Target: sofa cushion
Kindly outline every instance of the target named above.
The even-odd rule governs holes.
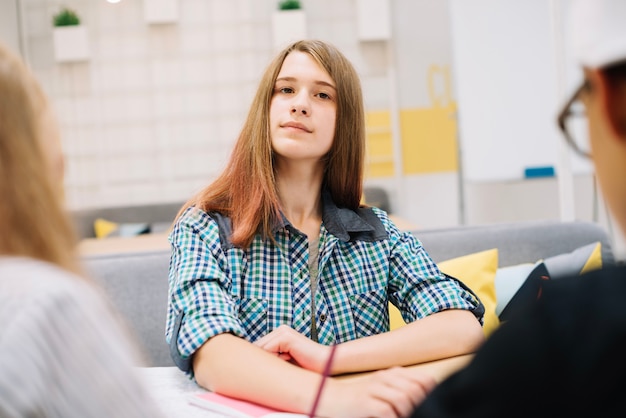
[[[551,278],[544,262],[537,262],[531,271],[518,289],[508,303],[502,303],[505,305],[498,318],[503,322],[515,317],[519,317],[524,315],[526,310],[533,305],[540,295],[543,282]]]
[[[535,268],[537,263],[524,263],[516,265],[504,267],[497,270],[495,278],[495,285],[497,305],[496,306],[496,314],[500,316],[505,307],[515,294],[529,277]]]
[[[444,273],[460,280],[466,285],[479,297],[485,308],[485,312],[483,330],[487,336],[498,326],[499,322],[498,318],[495,312],[496,304],[495,279],[498,263],[498,253],[497,249],[491,249],[475,253],[444,261],[438,264],[439,269]],[[394,329],[405,324],[399,311],[396,307],[390,304],[389,306],[390,320],[390,329]]]
[[[496,304],[495,278],[498,265],[498,249],[487,250],[448,260],[438,264],[441,271],[460,280],[466,285],[476,294],[483,304],[485,309],[483,328],[485,335],[488,335],[496,329],[499,324],[499,320],[495,312]]]
[[[517,306],[525,304],[528,300],[528,289],[536,289],[538,277],[542,276],[552,279],[556,279],[585,273],[592,270],[600,268],[604,265],[612,263],[612,256],[608,260],[602,258],[606,251],[602,251],[602,242],[595,242],[577,248],[570,252],[560,254],[533,262],[523,263],[498,269],[495,278],[495,287],[497,298],[496,312],[502,321],[511,316],[511,312],[516,312],[517,308],[508,306],[512,305]]]
[[[129,237],[148,233],[152,232],[149,224],[145,223],[117,223],[101,218],[97,218],[94,222],[94,232],[96,238],[105,238],[114,236]]]
[[[556,256],[545,258],[544,261],[551,277],[555,279],[557,278],[580,274],[600,268],[605,264],[609,264],[610,260],[603,260],[602,256],[603,254],[601,242],[595,242],[578,248],[568,253],[560,254]]]
[[[612,262],[612,255],[606,261],[601,257],[608,253],[602,250],[602,242],[595,242],[577,248],[572,251],[531,262],[506,267],[498,268],[498,249],[492,249],[455,258],[438,263],[440,270],[462,281],[476,293],[485,307],[484,333],[488,336],[496,329],[500,322],[521,314],[536,298],[542,280],[553,279],[583,273]],[[399,311],[390,304],[390,323],[392,329],[404,324]]]
[[[523,221],[525,222],[506,223],[437,229],[428,229],[412,231],[414,235],[418,238],[435,263],[465,255],[494,248],[498,248],[498,257],[499,267],[511,266],[523,263],[533,263],[538,260],[566,253],[593,242],[601,242],[602,260],[608,264],[613,263],[613,256],[609,236],[601,226],[593,223],[580,221],[570,222],[546,221]]]

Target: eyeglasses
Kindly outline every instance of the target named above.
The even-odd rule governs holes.
[[[558,117],[558,124],[567,142],[578,155],[587,158],[591,158],[591,152],[589,142],[588,123],[584,106],[580,99],[581,94],[589,90],[590,86],[589,82],[585,80],[582,85],[578,88],[564,106]]]

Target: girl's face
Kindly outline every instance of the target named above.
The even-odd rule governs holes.
[[[335,130],[337,103],[337,91],[334,82],[328,73],[307,53],[293,51],[286,57],[276,80],[270,107],[270,131],[273,150],[277,157],[281,157],[286,159],[319,161],[328,153],[332,145]]]

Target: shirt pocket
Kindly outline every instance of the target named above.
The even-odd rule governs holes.
[[[357,336],[359,338],[382,333],[388,331],[389,325],[389,318],[387,296],[384,289],[377,289],[358,294],[349,295],[349,298]]]
[[[239,300],[239,310],[238,312],[239,318],[246,332],[250,341],[253,342],[267,334],[268,330],[268,303],[265,299],[249,298],[244,298]]]

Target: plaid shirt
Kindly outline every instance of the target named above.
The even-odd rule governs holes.
[[[169,279],[169,298],[166,335],[175,362],[182,370],[189,370],[189,358],[208,339],[220,333],[231,333],[253,342],[285,323],[310,338],[311,330],[311,297],[308,261],[309,252],[307,236],[296,229],[285,219],[273,229],[276,244],[257,235],[248,249],[235,248],[229,241],[230,223],[228,218],[191,207],[179,218],[169,238],[172,245]],[[328,195],[324,193],[323,219],[320,234],[318,287],[315,296],[315,314],[319,343],[330,345],[389,331],[388,301],[398,307],[405,321],[411,322],[446,309],[472,310],[480,319],[480,302],[454,280],[442,274],[419,242],[411,233],[399,231],[384,211],[374,208],[355,211],[336,207]]]

